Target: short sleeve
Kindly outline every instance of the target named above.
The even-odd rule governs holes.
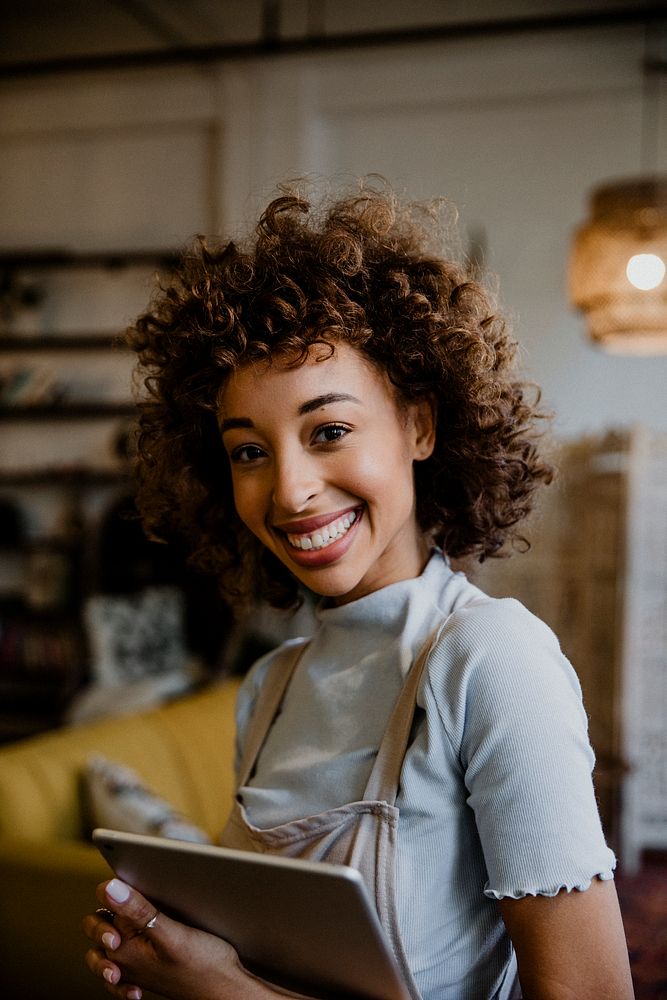
[[[586,889],[594,876],[610,879],[616,862],[604,839],[592,782],[593,759],[578,679],[550,629],[515,600],[488,600],[453,613],[443,629],[429,665],[429,682],[450,741],[458,757],[468,793],[467,802],[473,810],[488,873],[485,894],[491,898],[554,895],[562,889]]]

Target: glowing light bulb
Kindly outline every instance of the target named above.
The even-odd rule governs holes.
[[[651,253],[643,253],[632,256],[626,265],[626,275],[632,285],[641,290],[650,290],[659,286],[665,277],[666,269],[665,263],[658,255]]]

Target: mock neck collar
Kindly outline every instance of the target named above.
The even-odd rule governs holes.
[[[349,630],[361,627],[365,629],[376,627],[386,633],[398,634],[402,631],[410,606],[421,591],[432,592],[432,585],[436,577],[442,573],[442,565],[445,560],[443,554],[438,550],[433,550],[425,568],[420,576],[396,582],[349,603],[335,607],[322,600],[316,609],[315,614],[321,626],[334,629],[341,628]]]

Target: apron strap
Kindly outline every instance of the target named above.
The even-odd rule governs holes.
[[[409,671],[405,682],[396,702],[388,723],[364,792],[364,801],[379,801],[395,805],[403,762],[408,746],[413,724],[417,695],[421,678],[430,655],[438,640],[443,627],[441,624],[436,631],[430,635],[422,646]]]
[[[297,664],[310,640],[301,639],[278,654],[270,666],[257,698],[256,704],[246,734],[245,746],[240,763],[237,790],[248,782],[273,720],[277,713]]]

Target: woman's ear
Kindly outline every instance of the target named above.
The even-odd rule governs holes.
[[[436,404],[434,399],[429,397],[421,399],[418,403],[413,404],[413,416],[415,436],[414,443],[414,460],[421,461],[430,458],[435,446],[436,424]]]

